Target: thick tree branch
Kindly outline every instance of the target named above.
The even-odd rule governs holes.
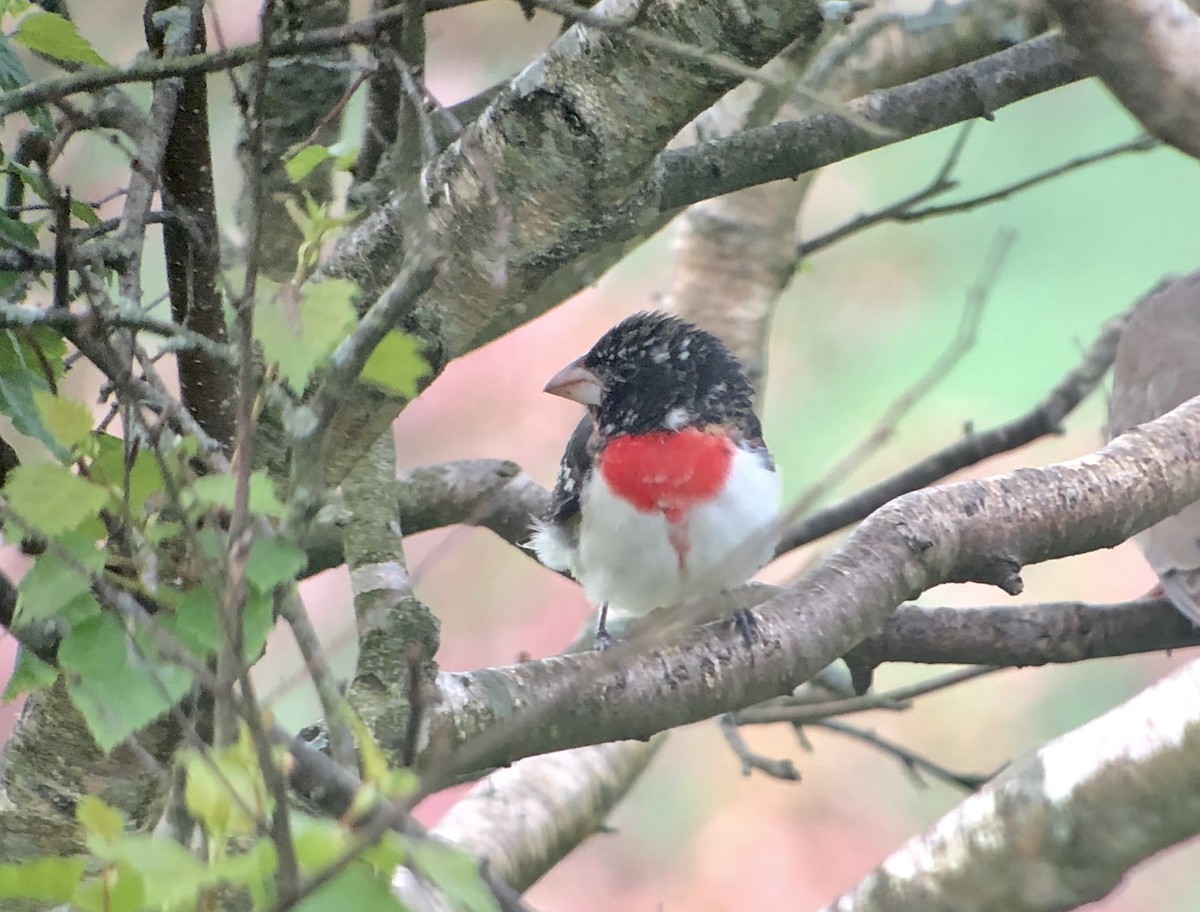
[[[1200,831],[1200,662],[1193,662],[1105,715],[1043,747],[1037,754],[1013,767],[885,861],[857,887],[827,907],[825,912],[923,912],[933,909],[1057,912],[1093,902],[1111,891],[1131,867],[1155,853]]]
[[[884,662],[951,663],[1028,666],[1077,661],[1137,653],[1166,651],[1200,644],[1200,633],[1164,597],[1103,605],[1074,602],[1064,602],[970,608],[926,607],[902,604],[876,633],[866,638],[844,656],[855,679],[857,691],[864,690],[873,669]]]
[[[595,833],[663,744],[662,737],[645,742],[629,741],[597,745],[523,760],[509,768],[496,771],[476,786],[449,811],[433,832],[485,860],[491,873],[519,891],[524,891],[587,837]]]
[[[1121,103],[1155,136],[1196,158],[1200,158],[1200,14],[1183,0],[1050,0],[1049,5],[1061,20],[1067,38]]]
[[[665,213],[708,197],[800,173],[894,141],[992,112],[999,107],[1082,78],[1057,37],[1039,38],[968,65],[856,100],[848,108],[893,131],[888,141],[826,113],[655,156],[667,139],[729,83],[675,60],[669,65],[644,49],[606,33],[581,43],[588,30],[576,25],[538,63],[502,91],[472,128],[427,168],[422,180],[435,236],[452,254],[440,277],[401,322],[425,341],[437,376],[448,361],[491,340],[549,308],[594,279],[596,269],[611,262],[601,252],[626,249]],[[403,194],[393,196],[342,245],[326,266],[330,274],[348,276],[371,292],[394,270],[407,202]],[[340,434],[339,452],[352,461],[404,403],[365,396],[346,424],[366,430]],[[741,30],[744,22],[722,24],[733,31],[710,39],[715,46],[743,48],[745,60],[756,62],[776,50],[759,30],[753,37]],[[652,7],[666,17],[654,26],[668,32],[699,25],[687,19],[687,8]],[[810,20],[792,7],[788,29],[768,29],[772,42],[808,32]],[[660,133],[627,129],[649,118],[666,128]],[[514,185],[523,191],[512,199],[499,190]],[[620,92],[610,84],[616,71],[624,74]],[[663,98],[673,102],[664,116]]]
[[[561,657],[503,669],[440,676],[442,700],[431,720],[429,744],[436,746],[418,762],[437,762],[445,775],[509,762],[530,754],[605,741],[636,738],[756,703],[789,691],[874,632],[903,600],[942,582],[980,581],[1019,593],[1021,566],[1115,545],[1200,496],[1200,465],[1192,456],[1200,447],[1200,403],[1199,399],[1110,443],[1100,451],[1070,462],[914,492],[880,509],[810,576],[756,609],[757,630],[751,643],[727,623],[710,624],[686,634],[676,644],[639,646],[637,639],[605,654]],[[512,719],[519,707],[568,705],[573,712],[555,714],[555,725],[528,725]],[[445,751],[471,740],[473,745],[453,751],[448,763]]]
[[[1046,35],[969,63],[889,89],[872,92],[848,103],[848,109],[891,132],[886,136],[868,133],[833,114],[821,113],[663,154],[659,182],[659,207],[668,210],[772,180],[791,179],[803,173],[886,145],[978,117],[989,119],[1002,107],[1084,78],[1089,73],[1059,35]]]
[[[218,281],[220,240],[218,231],[209,130],[207,88],[204,76],[192,75],[183,78],[162,161],[162,194],[164,207],[176,217],[164,222],[163,239],[172,319],[183,328],[220,346],[228,340]],[[226,363],[201,348],[176,352],[183,402],[209,434],[228,448],[232,445],[235,383]],[[146,9],[145,23],[148,43],[155,55],[162,58],[164,33],[150,11],[170,8],[169,0],[157,0]],[[206,34],[201,5],[195,5],[189,12],[192,18],[191,53],[202,52],[206,46]]]

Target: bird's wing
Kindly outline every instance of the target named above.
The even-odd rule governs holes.
[[[585,414],[569,439],[561,462],[546,521],[560,526],[571,527],[577,523],[580,510],[580,500],[584,477],[594,461],[590,445],[592,439],[594,427],[591,417]]]

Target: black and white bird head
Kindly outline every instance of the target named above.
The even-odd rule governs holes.
[[[749,439],[761,438],[761,428],[753,410],[753,390],[739,362],[718,338],[674,316],[665,313],[641,312],[622,321],[603,335],[587,353],[552,376],[544,391],[587,405],[599,434],[604,437],[712,425],[737,425]]]

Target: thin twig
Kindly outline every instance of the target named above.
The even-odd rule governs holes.
[[[806,512],[833,487],[845,479],[892,436],[903,417],[938,385],[975,344],[983,308],[1015,238],[1014,232],[1006,231],[999,235],[977,280],[967,291],[965,304],[956,333],[948,346],[923,375],[890,404],[869,434],[791,505],[784,520],[788,522]]]
[[[920,774],[925,772],[940,780],[969,792],[976,792],[997,775],[1007,764],[989,774],[968,774],[956,772],[912,750],[903,747],[873,732],[837,720],[825,720],[811,724],[815,727],[854,738],[898,759],[918,786],[925,788],[927,784]]]
[[[771,758],[758,753],[751,749],[742,737],[738,726],[731,714],[725,714],[719,718],[720,729],[728,744],[741,763],[743,776],[749,776],[752,771],[756,769],[774,778],[790,781],[799,781],[801,777],[793,762],[786,758]]]
[[[975,666],[956,670],[918,683],[897,688],[881,693],[817,703],[792,701],[787,697],[778,698],[731,714],[736,725],[789,723],[799,725],[809,724],[836,716],[879,709],[896,711],[908,709],[915,698],[952,687],[1005,669],[992,666]]]
[[[971,124],[967,124],[954,145],[946,162],[928,186],[898,201],[875,211],[859,215],[842,225],[797,246],[797,262],[849,236],[884,222],[910,222],[966,212],[1004,199],[1079,169],[1127,154],[1151,151],[1162,145],[1152,137],[1143,135],[1119,144],[1069,160],[987,193],[951,203],[916,208],[921,203],[961,186],[952,176],[950,166],[955,165]]]
[[[1082,362],[1074,368],[1036,405],[1024,415],[984,432],[977,433],[969,427],[963,438],[889,478],[808,517],[785,532],[776,553],[782,554],[860,521],[880,507],[903,494],[925,487],[953,473],[996,455],[1016,449],[1043,436],[1062,432],[1061,423],[1100,383],[1111,365],[1124,321],[1123,316],[1106,324],[1100,335],[1084,355]]]

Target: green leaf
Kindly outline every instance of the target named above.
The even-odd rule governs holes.
[[[391,875],[399,865],[409,857],[409,841],[394,831],[389,831],[384,833],[376,843],[364,848],[361,855],[362,860],[369,864],[379,873]]]
[[[170,664],[156,655],[145,642],[133,641],[110,615],[100,615],[76,626],[62,641],[58,655],[59,664],[67,674],[68,693],[83,716],[97,743],[106,753],[159,716],[186,694],[192,684],[192,675],[185,669]]]
[[[298,814],[292,819],[294,844],[298,863],[303,873],[311,874],[334,863],[350,845],[348,830],[335,820],[323,818],[316,818]]]
[[[127,457],[124,443],[121,438],[101,433],[94,438],[95,447],[89,468],[92,479],[116,492],[119,500],[127,494],[130,510],[136,515],[141,514],[149,497],[164,490],[163,476],[152,451],[138,448],[133,456],[126,476],[126,465]]]
[[[318,165],[332,157],[330,150],[320,144],[313,144],[305,147],[285,161],[285,170],[289,179],[293,183],[298,183],[308,176]]]
[[[108,498],[106,490],[70,472],[65,466],[54,464],[24,464],[13,470],[4,489],[10,507],[38,531],[52,538],[78,527],[86,520],[95,517]]]
[[[229,474],[213,474],[196,479],[189,488],[190,492],[197,502],[203,505],[233,510],[236,484],[234,476]],[[251,512],[260,515],[281,516],[284,509],[275,492],[275,484],[265,470],[259,470],[252,473],[249,482],[249,494],[248,505]]]
[[[55,454],[66,457],[58,445],[42,425],[32,395],[35,390],[45,390],[49,388],[46,376],[47,371],[56,379],[61,376],[65,342],[61,337],[44,327],[31,329],[7,329],[0,333],[0,411],[10,417],[19,432],[42,440]]]
[[[32,899],[50,902],[66,902],[70,901],[87,865],[87,858],[71,856],[67,857],[42,857],[23,862],[0,864],[0,897]]]
[[[11,43],[6,35],[0,33],[0,92],[5,92],[25,86],[30,82],[27,72],[12,47]],[[45,107],[38,105],[24,111],[39,132],[46,136],[53,136],[56,132],[52,121]],[[18,12],[11,8],[16,4],[9,3],[9,12]]]
[[[210,589],[204,586],[197,586],[183,593],[172,613],[158,619],[167,631],[175,636],[192,654],[198,661],[204,661],[215,652],[220,642],[220,631],[217,613],[217,601]]]
[[[407,912],[406,908],[392,893],[388,878],[377,876],[366,864],[354,863],[295,906],[293,912],[343,912],[350,908],[357,912]]]
[[[186,776],[184,793],[185,803],[192,816],[201,821],[213,836],[255,833],[272,812],[273,799],[266,785],[247,731],[243,727],[236,742],[224,748],[210,750],[204,755],[189,751],[184,760]]]
[[[95,420],[90,410],[81,402],[43,390],[36,390],[33,395],[35,405],[38,410],[42,424],[54,440],[67,450],[75,448],[91,435]]]
[[[81,532],[71,532],[54,540],[53,545],[37,557],[33,566],[22,579],[18,587],[17,619],[22,623],[31,623],[43,619],[59,617],[66,606],[80,596],[90,592],[90,579],[60,554],[60,548],[91,574],[100,571],[104,563],[104,554],[90,537]]]
[[[69,207],[72,214],[82,222],[90,227],[98,226],[101,222],[99,216],[93,206],[81,200],[72,199]]]
[[[58,674],[57,668],[43,661],[27,649],[19,649],[16,664],[3,693],[3,703],[9,703],[19,695],[30,693],[49,686],[57,680]]]
[[[500,912],[500,908],[494,896],[483,880],[476,860],[461,850],[430,839],[413,840],[411,847],[414,864],[431,883],[446,895],[453,907],[464,912]]]
[[[22,15],[28,11],[32,5],[30,0],[0,0],[0,16],[7,15],[18,16]]]
[[[243,636],[244,658],[251,664],[261,658],[268,636],[275,624],[274,601],[270,593],[260,593],[252,590],[248,592],[243,614]]]
[[[86,795],[76,807],[76,817],[87,835],[89,848],[98,855],[106,858],[109,847],[117,840],[125,834],[125,819],[120,812],[96,796]]]
[[[73,896],[73,909],[77,908],[81,912],[140,912],[144,909],[141,877],[126,865],[118,865],[97,876],[91,877],[81,883]]]
[[[96,66],[108,66],[107,62],[98,54],[89,42],[80,35],[74,23],[54,13],[40,11],[31,13],[22,18],[13,36],[14,41],[32,50],[59,60],[76,62]]]
[[[167,909],[189,900],[194,901],[200,890],[212,880],[205,865],[180,844],[170,839],[130,835],[114,846],[111,859],[121,861],[140,876],[144,895],[143,904],[160,909]]]
[[[259,592],[270,593],[276,585],[294,580],[307,564],[307,555],[290,542],[278,536],[259,538],[253,544],[246,564],[246,578]]]
[[[298,292],[292,285],[284,285],[274,297],[258,300],[254,316],[254,336],[261,346],[267,361],[277,365],[279,375],[295,393],[302,394],[315,370],[327,360],[338,344],[352,329],[357,320],[351,301],[357,287],[351,282],[339,279],[329,279],[321,282],[305,284]]]
[[[39,246],[36,231],[27,224],[4,213],[0,213],[0,240],[8,240],[9,245],[21,247],[28,249],[35,249]]]
[[[418,381],[430,372],[430,367],[420,353],[420,342],[415,337],[398,330],[393,330],[386,335],[368,358],[361,375],[363,380],[394,394],[410,399],[415,397],[418,391]]]

